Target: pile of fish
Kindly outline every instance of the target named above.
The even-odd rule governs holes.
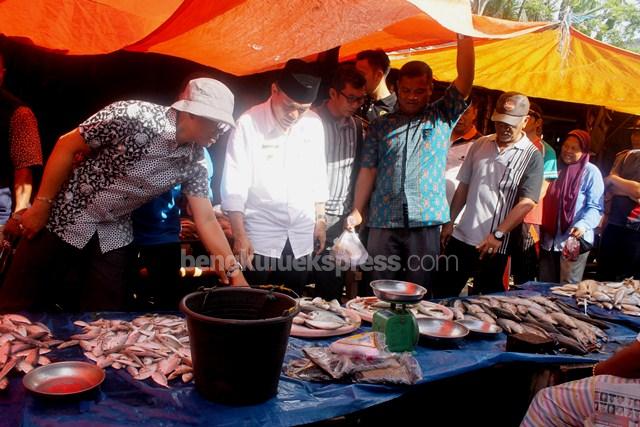
[[[53,347],[63,342],[54,339],[48,327],[38,322],[33,323],[25,317],[17,314],[0,315],[0,390],[6,389],[9,384],[7,376],[13,369],[19,372],[28,373],[38,365],[46,365],[52,362],[44,355],[49,353]]]
[[[636,316],[640,316],[640,280],[627,279],[622,282],[600,282],[593,280],[584,280],[577,284],[567,284],[560,286],[556,286],[551,288],[553,294],[569,297],[574,297],[579,305],[584,306],[591,304],[610,310],[616,309],[628,315]]]
[[[593,351],[597,351],[607,339],[607,334],[602,330],[607,328],[606,324],[581,313],[559,301],[554,301],[543,296],[534,296],[520,297],[516,296],[486,295],[463,300],[459,299],[445,301],[453,311],[456,320],[467,319],[477,319],[499,325],[507,334],[529,333],[547,339],[551,339],[555,341],[557,349],[576,354],[586,354]]]
[[[186,383],[193,378],[192,360],[189,344],[189,338],[185,320],[176,316],[145,315],[130,321],[101,319],[88,323],[81,321],[74,322],[75,325],[83,328],[83,333],[71,336],[69,341],[62,344],[57,348],[62,348],[78,345],[84,350],[84,355],[102,368],[111,367],[115,369],[125,369],[135,380],[143,380],[150,378],[158,384],[167,387],[170,380],[179,377]]]
[[[314,329],[331,330],[335,330],[347,326],[352,325],[354,321],[350,317],[346,315],[346,311],[339,303],[336,299],[328,302],[321,298],[302,298],[298,299],[300,306],[300,312],[293,320],[294,324],[303,326]]]

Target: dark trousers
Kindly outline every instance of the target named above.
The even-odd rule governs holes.
[[[340,300],[344,289],[346,276],[346,271],[339,268],[335,265],[335,260],[331,254],[331,250],[334,240],[338,238],[344,231],[344,218],[328,215],[327,216],[326,248],[323,252],[314,256],[314,267],[309,281],[315,283],[315,295],[329,301],[333,299]]]
[[[597,259],[598,265],[598,276],[599,280],[612,281],[618,281],[626,278],[633,277],[640,280],[640,231],[617,225],[612,224],[608,224],[603,232]]]
[[[368,283],[374,280],[401,280],[415,283],[431,290],[433,283],[433,276],[437,268],[437,262],[440,246],[440,226],[431,226],[433,227],[401,228],[386,229],[380,228],[370,228],[368,237],[367,250],[373,259],[373,266],[367,266],[366,279],[360,295],[372,294]]]
[[[484,294],[504,291],[503,276],[507,262],[508,256],[503,254],[487,255],[480,261],[479,251],[474,247],[452,237],[447,244],[444,255],[440,260],[438,271],[438,285],[434,293],[437,298],[453,297],[458,296],[466,284],[469,278],[473,277],[474,282],[471,294]]]
[[[294,291],[300,296],[308,282],[311,264],[309,255],[295,259],[289,240],[287,240],[280,259],[264,256],[259,254],[255,254],[252,264],[252,269],[245,270],[244,274],[247,281],[251,286],[270,285],[282,285]]]
[[[511,267],[515,284],[522,284],[531,281],[535,281],[538,276],[540,261],[539,247],[540,231],[540,226],[533,224],[523,223],[511,232],[511,236],[514,240],[513,249],[511,256]]]
[[[78,249],[68,244],[47,230],[43,230],[32,239],[21,239],[4,282],[0,290],[0,312],[8,312],[25,310],[38,311],[60,310],[65,311],[81,311],[124,310],[126,299],[126,264],[132,259],[131,245],[102,254],[100,250],[97,234],[93,236],[84,249]]]
[[[137,258],[132,276],[133,288],[142,309],[152,308],[158,310],[178,310],[179,301],[189,290],[185,287],[181,287],[180,277],[181,257],[181,246],[180,242],[152,245],[136,246],[135,251]],[[142,269],[147,270],[144,279],[140,274]],[[146,306],[147,302],[151,306]]]

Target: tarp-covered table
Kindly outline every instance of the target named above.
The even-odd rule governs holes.
[[[193,386],[174,381],[170,389],[161,388],[150,380],[140,381],[133,380],[126,371],[107,368],[107,378],[98,391],[80,400],[43,399],[33,396],[23,388],[20,377],[12,377],[9,389],[0,393],[0,425],[47,426],[63,425],[84,426],[149,425],[176,426],[207,425],[216,426],[267,425],[296,425],[314,422],[352,413],[394,399],[408,390],[404,387],[337,383],[323,384],[292,380],[282,375],[277,396],[262,404],[243,407],[232,407],[206,401],[196,392]],[[612,324],[608,332],[610,339],[601,352],[584,357],[566,355],[539,355],[505,352],[506,336],[502,334],[494,339],[467,339],[458,344],[445,346],[439,343],[437,347],[422,342],[414,354],[421,366],[424,377],[421,384],[462,374],[505,363],[520,362],[556,365],[593,362],[605,358],[618,348],[634,339],[638,331],[628,325]],[[65,339],[80,330],[72,324],[79,319],[90,321],[98,317],[128,319],[135,317],[134,313],[106,313],[102,315],[61,315],[27,314],[31,320],[43,322],[51,328],[56,338]],[[302,346],[328,344],[333,340],[318,340],[312,341],[290,338],[286,360],[300,356]],[[53,361],[68,360],[85,360],[79,348],[73,347],[48,354]],[[260,357],[260,349],[256,349],[256,357]]]

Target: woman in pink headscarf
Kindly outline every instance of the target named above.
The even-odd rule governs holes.
[[[551,184],[544,199],[542,225],[542,249],[540,259],[540,280],[547,282],[574,283],[581,282],[588,256],[588,249],[594,240],[594,230],[600,222],[604,208],[603,200],[604,186],[602,175],[598,168],[589,162],[590,135],[584,130],[572,130],[563,143],[560,155],[561,169],[558,179]],[[581,254],[572,254],[567,249],[576,241],[582,245]]]

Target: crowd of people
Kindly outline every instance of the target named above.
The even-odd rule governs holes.
[[[391,75],[390,60],[383,50],[361,51],[352,62],[338,64],[328,85],[327,99],[319,101],[320,79],[312,63],[290,59],[270,87],[270,97],[234,119],[234,95],[222,82],[202,76],[189,80],[179,98],[170,107],[137,100],[118,101],[100,110],[59,139],[45,165],[40,185],[34,192],[34,172],[44,165],[36,117],[27,105],[7,91],[0,88],[0,281],[0,312],[31,310],[95,311],[128,309],[128,298],[145,270],[147,287],[143,293],[157,299],[157,308],[175,310],[182,294],[180,272],[185,263],[184,240],[200,242],[220,283],[235,286],[283,285],[302,296],[314,282],[314,295],[329,299],[341,299],[350,271],[336,264],[331,248],[340,235],[357,231],[370,259],[361,269],[365,284],[378,279],[406,280],[425,286],[433,297],[458,296],[471,281],[470,294],[505,291],[505,277],[510,271],[516,284],[533,280],[574,284],[582,280],[591,250],[597,246],[598,277],[603,280],[640,279],[640,119],[632,122],[630,147],[619,153],[608,176],[591,162],[590,133],[584,129],[574,129],[564,137],[558,154],[544,138],[544,115],[541,107],[522,93],[506,92],[498,98],[490,116],[496,132],[485,136],[478,131],[478,110],[484,103],[472,90],[475,62],[472,38],[457,37],[457,77],[437,100],[431,100],[434,86],[431,68],[424,62],[410,61]],[[580,395],[587,402],[598,382],[589,379],[539,393],[523,425],[545,425],[545,420],[584,421],[594,408],[579,405]],[[593,370],[603,382],[638,377],[638,342]],[[215,171],[207,148],[228,133],[223,171]],[[222,175],[221,188],[211,188],[214,172]],[[220,195],[221,207],[212,207],[213,192]],[[0,55],[0,86],[6,71]]]
[[[433,297],[457,296],[469,284],[469,293],[487,293],[505,290],[505,277],[512,273],[516,284],[532,280],[569,283],[581,281],[598,232],[602,235],[598,260],[600,278],[611,280],[637,275],[640,258],[640,167],[640,125],[633,128],[630,149],[620,153],[606,179],[590,159],[590,132],[579,128],[567,133],[558,155],[544,139],[543,109],[522,93],[503,92],[490,115],[496,133],[484,136],[478,130],[478,109],[485,104],[472,90],[475,62],[472,38],[458,37],[457,77],[437,100],[431,99],[434,88],[432,72],[425,62],[411,61],[392,74],[388,56],[381,50],[361,51],[353,61],[336,65],[324,101],[319,94],[321,80],[313,64],[291,59],[271,84],[270,97],[234,119],[234,95],[223,83],[205,76],[192,77],[175,103],[167,107],[135,99],[109,104],[59,139],[47,161],[38,190],[32,192],[34,170],[43,164],[36,118],[25,104],[5,90],[0,91],[0,221],[4,246],[16,245],[15,254],[1,273],[0,310],[41,309],[89,310],[124,309],[141,271],[146,272],[147,293],[156,297],[161,308],[175,308],[181,295],[179,269],[185,265],[184,240],[200,241],[220,282],[237,286],[284,285],[300,295],[310,292],[327,299],[341,298],[350,272],[334,260],[331,246],[346,231],[357,231],[370,259],[358,268],[364,273],[363,285],[377,279],[407,280],[425,286]],[[223,169],[215,172],[207,148],[224,135],[228,139]],[[221,206],[216,211],[211,202],[213,194],[220,194]],[[222,176],[220,188],[212,188],[214,172]]]

